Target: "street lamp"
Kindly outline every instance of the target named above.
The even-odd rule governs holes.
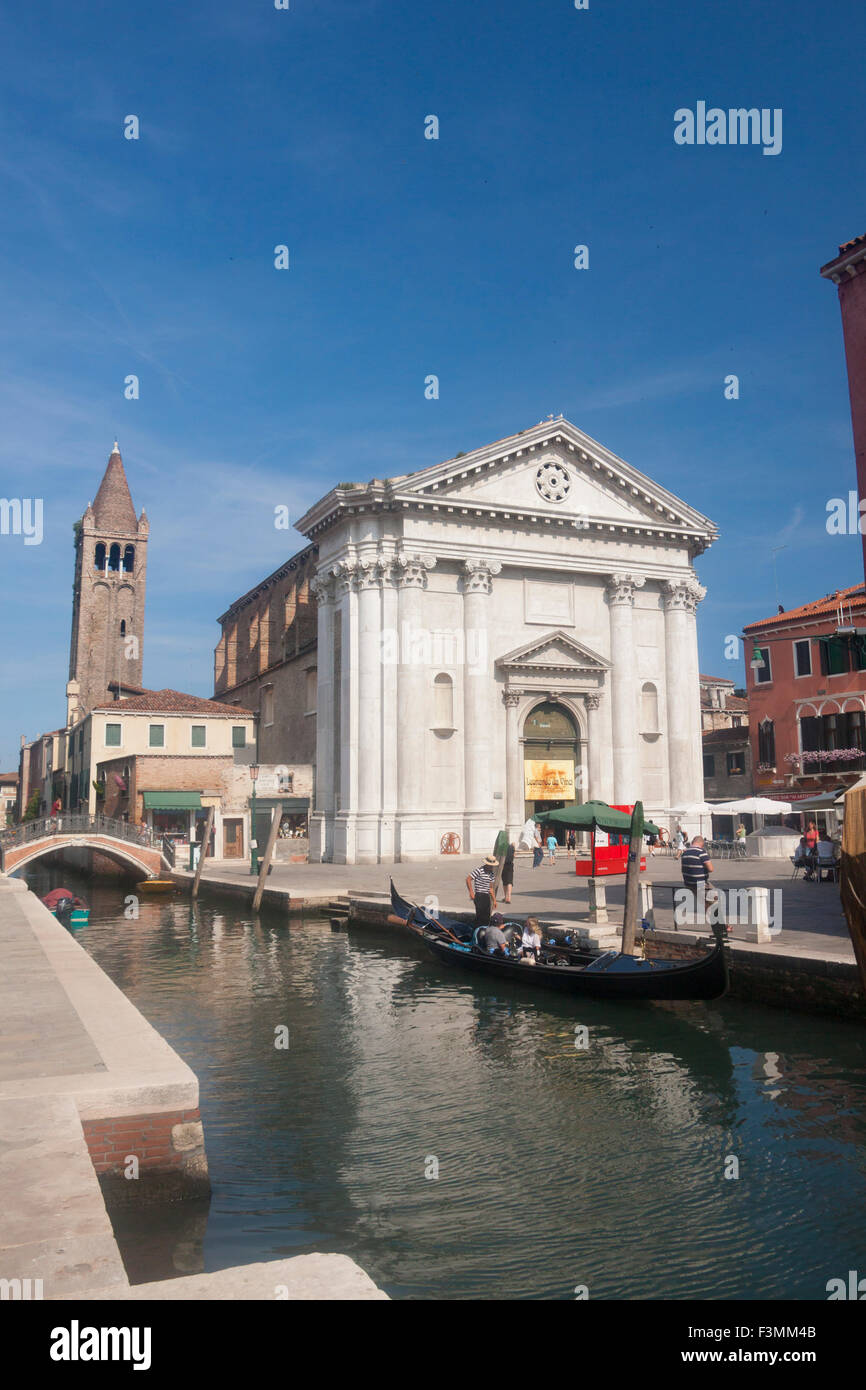
[[[259,873],[259,860],[256,836],[256,782],[259,771],[258,763],[252,763],[249,770],[252,782],[250,847],[251,865],[250,872],[253,876]]]

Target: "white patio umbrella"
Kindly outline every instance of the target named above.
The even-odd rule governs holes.
[[[791,803],[764,797],[752,797],[715,804],[712,809],[717,814],[744,813],[766,815],[783,815],[791,813],[792,809]]]
[[[763,818],[768,815],[786,815],[791,813],[792,809],[791,803],[774,800],[769,798],[754,796],[719,804],[715,808],[716,812],[722,814],[735,813],[739,814],[746,813]]]
[[[669,816],[681,818],[686,817],[698,817],[700,822],[700,833],[703,834],[703,818],[710,818],[717,808],[704,801],[700,801],[678,807],[668,808],[664,813]]]

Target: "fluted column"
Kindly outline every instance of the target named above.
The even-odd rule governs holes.
[[[312,579],[310,587],[317,601],[317,692],[316,715],[316,775],[314,793],[314,809],[316,813],[333,814],[335,808],[333,775],[334,771],[333,745],[335,736],[334,721],[334,653],[333,648],[334,618],[334,576],[324,571]]]
[[[602,793],[602,776],[601,765],[602,741],[601,722],[599,716],[601,701],[601,694],[597,692],[585,693],[584,697],[587,714],[587,752],[588,788],[578,797],[578,801],[595,800],[604,800]]]
[[[637,728],[637,709],[634,670],[633,607],[635,590],[643,586],[644,580],[631,574],[617,573],[610,576],[606,589],[610,626],[611,688],[614,783],[614,800],[616,804],[632,804],[638,792]]]
[[[493,720],[491,667],[488,634],[488,611],[493,578],[501,569],[500,563],[479,559],[464,560],[463,602],[465,651],[464,674],[464,757],[466,813],[492,815],[492,797],[490,772],[491,732]]]
[[[506,711],[506,818],[509,835],[514,840],[524,822],[524,793],[523,762],[520,741],[520,731],[517,711],[521,698],[520,691],[506,690],[503,695],[503,699]]]
[[[703,799],[702,748],[700,717],[700,690],[697,650],[696,609],[706,591],[696,580],[688,578],[664,582],[662,587],[665,617],[665,649],[668,756],[670,784],[670,806],[675,808]]]
[[[435,566],[435,558],[428,556],[399,554],[394,563],[394,577],[398,590],[399,659],[397,686],[397,727],[395,731],[398,747],[398,789],[397,804],[398,816],[418,813],[425,809],[423,805],[426,724],[424,713],[427,707],[427,670],[416,657],[420,644],[418,636],[423,626],[423,592],[426,587],[427,572]]]
[[[381,688],[382,666],[381,611],[382,567],[380,560],[363,558],[357,565],[355,577],[358,600],[358,813],[379,815],[381,808]]]

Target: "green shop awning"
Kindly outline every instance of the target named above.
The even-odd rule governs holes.
[[[169,811],[177,811],[201,809],[201,796],[200,792],[180,791],[143,791],[144,810]]]

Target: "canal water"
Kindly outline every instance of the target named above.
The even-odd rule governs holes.
[[[866,1034],[855,1025],[736,1003],[612,1006],[462,977],[428,957],[420,944],[394,930],[331,930],[328,920],[290,920],[219,899],[142,899],[137,920],[123,915],[129,884],[43,869],[28,880],[39,893],[65,880],[89,899],[93,915],[76,938],[197,1074],[213,1191],[209,1207],[179,1205],[148,1214],[112,1213],[132,1281],[320,1251],[347,1253],[393,1298],[573,1298],[581,1285],[595,1299],[825,1299],[827,1280],[866,1268]],[[576,1025],[588,1028],[588,1048],[576,1047]],[[288,1049],[274,1046],[281,1029],[288,1029]]]

